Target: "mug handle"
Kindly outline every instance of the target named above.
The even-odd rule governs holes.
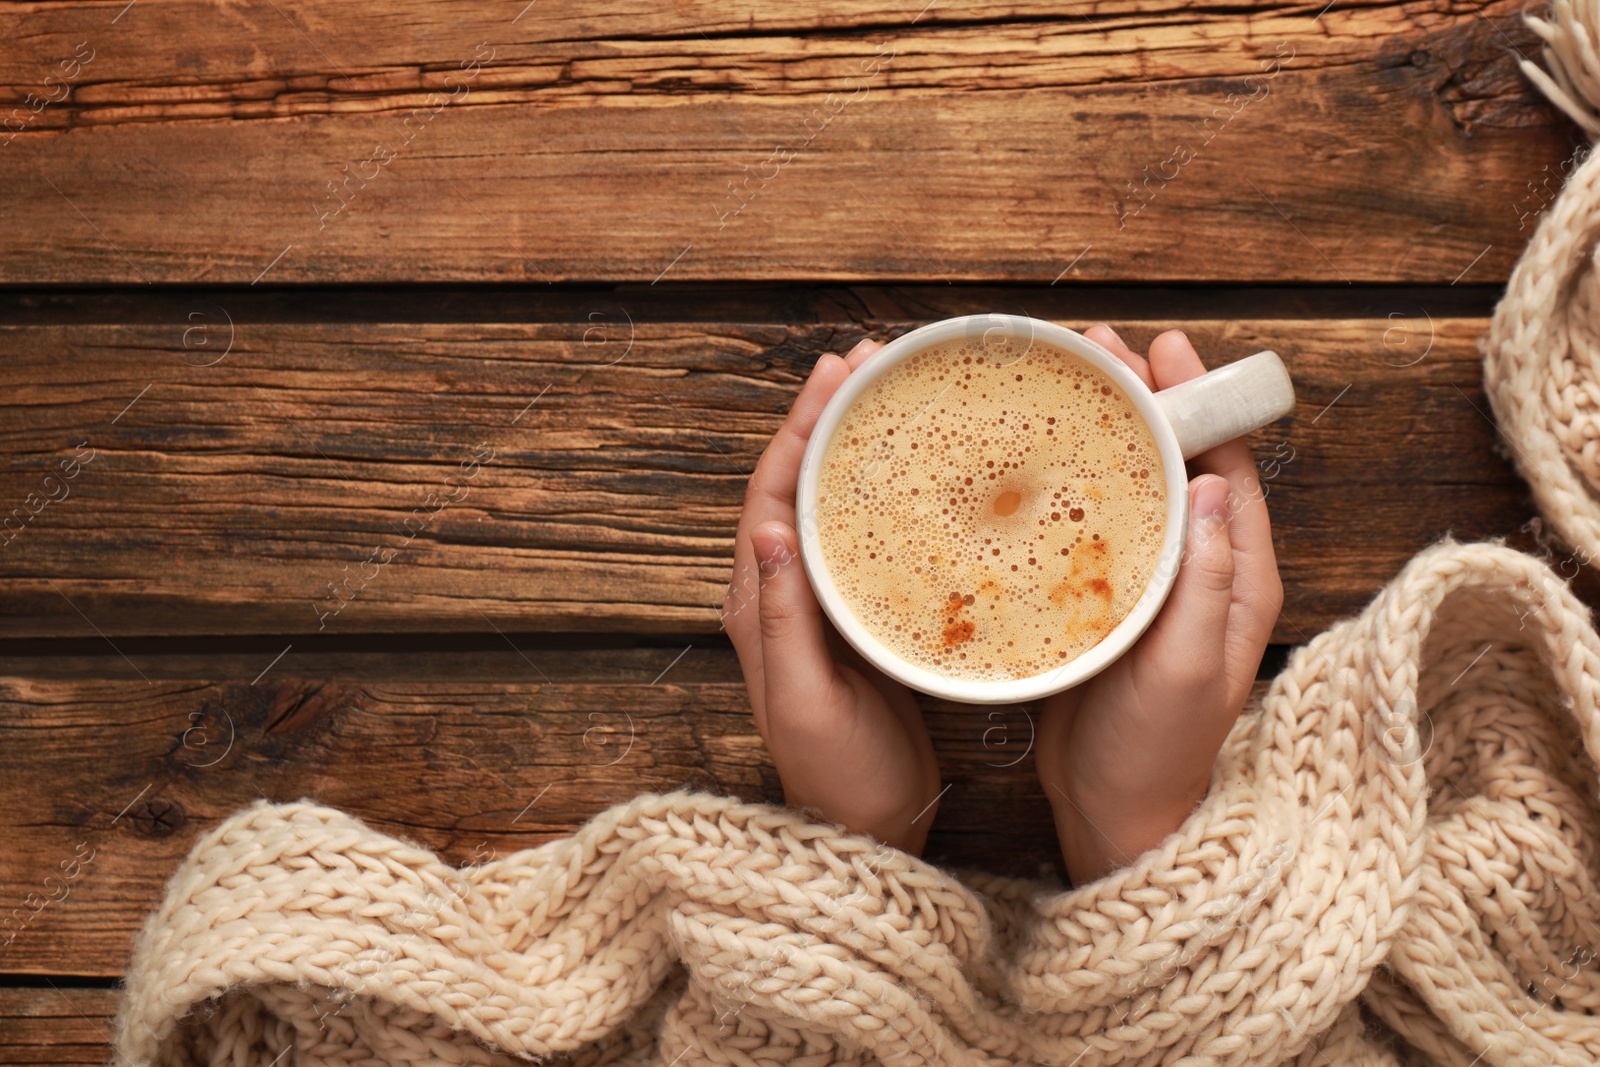
[[[1152,394],[1175,433],[1185,461],[1220,444],[1243,435],[1291,413],[1295,405],[1293,385],[1285,365],[1275,351],[1265,350],[1224,365],[1200,376]]]

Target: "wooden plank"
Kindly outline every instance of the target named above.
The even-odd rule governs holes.
[[[817,356],[866,334],[886,338],[915,323],[802,325],[626,323],[623,311],[588,324],[245,325],[200,335],[182,324],[0,328],[8,415],[0,429],[0,498],[11,521],[0,557],[0,633],[7,637],[537,631],[716,632],[730,572],[732,539],[749,475]],[[1362,320],[1141,321],[1122,328],[1141,347],[1164,327],[1184,325],[1213,365],[1270,346],[1289,362],[1300,400],[1295,415],[1250,437],[1264,474],[1287,601],[1274,640],[1295,644],[1363,604],[1418,550],[1448,530],[1463,538],[1513,533],[1533,513],[1523,485],[1497,454],[1475,343],[1487,325],[1482,318],[1440,318],[1417,306]]]
[[[0,283],[245,283],[466,280],[531,282],[765,279],[1077,281],[1138,280],[1503,281],[1579,140],[1525,82],[1514,61],[1538,53],[1515,0],[1344,5],[1055,3],[1022,13],[1009,5],[887,13],[854,1],[818,13],[764,0],[740,5],[571,2],[355,5],[323,0],[280,10],[187,0],[120,11],[103,4],[14,5],[1,14],[0,98],[10,98],[0,175],[13,194],[0,201]]]
[[[118,976],[143,916],[158,903],[166,880],[202,832],[260,796],[280,802],[305,797],[349,811],[382,830],[425,845],[457,864],[540,844],[571,831],[600,810],[640,794],[683,786],[782,804],[782,790],[753,722],[736,658],[727,647],[552,650],[524,645],[520,651],[437,654],[315,653],[197,656],[139,656],[137,669],[114,654],[0,660],[0,804],[8,829],[0,841],[0,901],[6,902],[10,944],[0,949],[0,971],[38,975]],[[1030,707],[980,708],[922,701],[947,784],[925,855],[933,863],[1057,877],[1059,858],[1049,806],[1034,772]]]
[[[115,989],[74,987],[69,981],[63,980],[41,987],[0,987],[0,1061],[11,1067],[103,1067],[111,1057],[110,1040],[118,1002],[118,993]]]

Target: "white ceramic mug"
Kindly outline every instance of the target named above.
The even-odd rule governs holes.
[[[1291,413],[1295,404],[1292,384],[1282,360],[1272,351],[1259,352],[1157,393],[1150,390],[1122,360],[1080,333],[1049,322],[1016,315],[984,313],[927,324],[888,343],[848,377],[821,414],[804,453],[799,475],[796,501],[802,562],[822,607],[842,636],[884,674],[924,693],[965,704],[1007,704],[1037,699],[1082,684],[1126,652],[1149,627],[1173,588],[1185,547],[1189,497],[1185,460]],[[1159,448],[1167,492],[1165,535],[1152,577],[1137,602],[1119,624],[1097,644],[1069,662],[1036,675],[1003,681],[950,678],[905,660],[881,643],[854,615],[837,590],[823,558],[815,516],[822,457],[845,412],[872,382],[908,356],[935,346],[965,341],[1021,359],[1036,340],[1066,350],[1098,368],[1118,385],[1149,428]]]

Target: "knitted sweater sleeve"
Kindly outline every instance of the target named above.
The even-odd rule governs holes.
[[[599,813],[569,838],[459,868],[340,811],[305,802],[251,805],[204,835],[175,874],[136,947],[115,1029],[117,1064],[271,1064],[293,1048],[295,1063],[688,1064],[1091,1065],[1401,1064],[1417,1050],[1442,1063],[1593,1064],[1600,1052],[1594,956],[1575,956],[1600,921],[1588,868],[1600,830],[1592,794],[1600,734],[1600,647],[1585,609],[1539,560],[1498,545],[1442,542],[1419,555],[1364,611],[1296,650],[1260,705],[1242,716],[1217,763],[1209,796],[1176,833],[1128,867],[1074,889],[937,866],[792,810],[698,792],[647,794]]]

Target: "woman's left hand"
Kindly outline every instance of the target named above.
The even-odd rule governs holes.
[[[940,769],[916,699],[907,688],[884,675],[845,642],[822,612],[798,555],[795,500],[800,465],[809,437],[825,405],[852,372],[882,346],[864,340],[844,359],[831,353],[821,356],[783,424],[763,454],[750,481],[736,537],[733,580],[724,603],[723,620],[738,655],[759,732],[773,758],[789,806],[814,808],[827,819],[919,856],[937,808]]]

